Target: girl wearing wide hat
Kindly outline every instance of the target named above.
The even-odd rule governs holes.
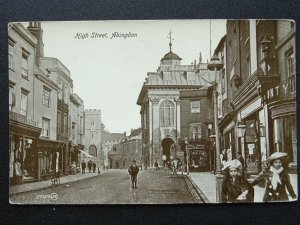
[[[267,160],[268,168],[259,174],[258,178],[257,178],[252,182],[252,186],[253,186],[265,180],[265,191],[263,199],[264,202],[285,201],[289,200],[286,190],[287,189],[292,198],[295,199],[296,195],[292,187],[288,173],[284,167],[284,160],[287,154],[283,152],[274,152]]]
[[[253,202],[254,196],[254,190],[253,188],[248,182],[242,174],[242,166],[239,160],[235,159],[234,160],[228,161],[225,165],[223,169],[223,170],[225,174],[224,179],[222,185],[222,202],[232,203],[245,202]]]

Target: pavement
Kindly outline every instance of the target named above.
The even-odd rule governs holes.
[[[200,193],[199,193],[205,201],[205,203],[217,203],[216,198],[216,180],[215,175],[211,172],[193,172],[188,175],[187,175],[193,182],[197,187],[195,187],[199,190],[200,188]],[[254,198],[254,202],[263,202],[264,188],[261,187],[257,185],[253,187],[255,192]],[[297,178],[297,174],[290,174],[290,177],[291,183],[295,192],[298,198]],[[293,201],[293,199],[289,196],[289,200]]]
[[[49,180],[37,182],[24,183],[24,184],[10,186],[9,189],[9,193],[12,194],[20,193],[37,190],[44,189],[53,186],[53,185],[50,179]],[[79,174],[64,176],[60,177],[60,184],[64,184],[82,180],[85,179],[97,176],[100,174],[96,173],[90,173],[86,172],[85,174],[77,173]],[[101,171],[101,173],[105,172],[107,171]]]

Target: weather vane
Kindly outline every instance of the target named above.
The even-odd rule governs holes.
[[[174,38],[172,38],[172,33],[170,29],[169,35],[166,37],[170,39],[170,44],[169,42],[170,50],[171,53],[172,49],[171,51],[172,44],[172,40],[173,42]]]

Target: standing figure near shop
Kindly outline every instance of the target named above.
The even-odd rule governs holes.
[[[242,166],[243,170],[244,168],[245,160],[244,159],[241,153],[242,152],[237,152],[237,158],[240,162]]]
[[[290,182],[290,178],[286,169],[285,168],[284,161],[287,154],[283,152],[275,152],[267,159],[268,167],[263,171],[259,175],[252,183],[253,186],[263,181],[265,182],[265,191],[263,199],[264,203],[265,202],[288,201],[289,199],[286,190],[287,189],[290,195],[294,199],[296,199],[296,195]]]
[[[136,162],[137,161],[133,160],[133,164],[129,167],[128,171],[131,177],[132,187],[133,188],[137,188],[136,183],[137,185],[137,174],[139,173],[139,169],[137,165],[136,166]]]
[[[86,162],[83,160],[81,164],[82,170],[82,174],[85,174]]]
[[[230,203],[249,202],[253,202],[254,198],[254,190],[253,188],[242,174],[242,166],[239,160],[235,159],[231,161],[228,161],[223,169],[225,173],[224,179],[222,185],[222,202]]]
[[[92,162],[93,161],[89,160],[88,165],[89,173],[91,173],[92,166]]]
[[[223,169],[227,161],[227,150],[225,149],[223,149],[221,154],[220,155],[221,162],[222,166]]]
[[[96,163],[94,162],[92,162],[93,169],[93,173],[97,172],[96,171]]]

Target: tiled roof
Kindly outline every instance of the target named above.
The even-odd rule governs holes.
[[[211,71],[203,70],[198,73],[194,73],[194,79],[189,79],[187,73],[183,71],[170,71],[171,76],[170,79],[163,79],[163,74],[161,73],[150,73],[149,72],[147,81],[145,82],[145,86],[154,86],[158,85],[169,86],[198,86],[202,86],[209,85],[208,81],[212,81],[213,75]]]
[[[137,136],[141,133],[142,129],[140,128],[136,129],[134,129],[131,133],[129,137],[132,137]]]
[[[124,138],[124,133],[103,133],[102,136],[102,141],[116,141],[120,140]]]

